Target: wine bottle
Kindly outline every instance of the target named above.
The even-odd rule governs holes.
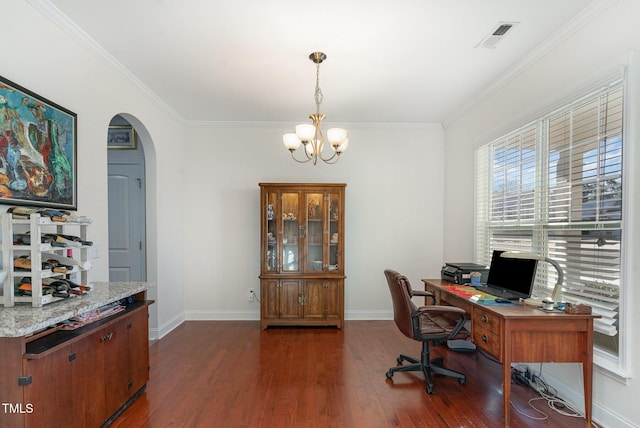
[[[14,267],[19,270],[31,270],[32,263],[28,256],[21,256],[14,259]],[[53,270],[53,267],[51,263],[44,261],[41,264],[41,270]]]
[[[14,234],[14,245],[31,245],[31,235],[27,233],[25,234]],[[62,242],[58,242],[53,238],[49,236],[43,235],[41,237],[41,243],[47,243],[54,247],[69,247],[66,243]]]

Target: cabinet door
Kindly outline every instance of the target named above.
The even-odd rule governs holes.
[[[304,312],[304,318],[308,320],[324,320],[326,313],[326,295],[325,288],[327,281],[321,279],[319,280],[306,280],[305,283]]]
[[[84,422],[76,426],[97,427],[102,425],[108,416],[105,409],[105,390],[99,386],[104,385],[104,359],[100,347],[96,347],[96,343],[99,343],[99,333],[93,333],[87,338],[73,343],[72,350],[75,358],[72,363],[72,371],[73,383],[70,398],[78,404],[76,411],[76,420]]]
[[[281,219],[282,223],[281,226],[282,262],[280,272],[299,272],[301,269],[300,263],[301,257],[300,241],[304,238],[305,234],[301,232],[301,201],[300,192],[283,192],[281,195],[281,204],[282,210]]]
[[[262,206],[261,210],[263,217],[261,221],[263,222],[263,232],[267,235],[262,237],[263,242],[262,249],[263,251],[261,265],[262,263],[262,272],[276,272],[281,264],[281,255],[278,246],[278,238],[281,234],[281,226],[280,222],[282,218],[282,212],[279,200],[279,194],[274,191],[264,191],[261,200]]]
[[[337,192],[331,192],[328,197],[329,202],[328,207],[328,236],[329,240],[328,245],[328,252],[326,257],[329,271],[344,271],[343,262],[343,240],[344,226],[343,221],[344,217],[343,212],[343,193]]]
[[[71,345],[67,345],[40,359],[23,359],[24,374],[33,378],[31,384],[24,387],[24,405],[32,405],[32,412],[25,415],[25,427],[30,428],[50,427],[54,428],[59,427],[64,428],[76,426],[76,417],[73,405],[69,392],[73,390],[72,385],[73,362]]]
[[[278,319],[280,310],[279,299],[279,280],[275,279],[263,280],[261,282],[261,292],[260,290],[261,302],[260,307],[262,320]]]
[[[306,249],[305,253],[306,265],[305,272],[322,272],[327,264],[326,257],[327,231],[325,195],[321,192],[309,192],[305,194],[306,198]]]
[[[135,311],[131,314],[126,322],[128,332],[129,354],[129,372],[128,395],[131,396],[143,387],[147,382],[149,378],[149,351],[148,328],[148,311],[145,307]]]
[[[129,355],[126,322],[126,317],[102,329],[100,334],[97,339],[102,346],[95,345],[103,350],[105,370],[105,410],[108,418],[119,409],[129,398]]]
[[[343,314],[343,303],[344,297],[343,284],[343,280],[332,280],[328,281],[325,281],[325,290],[326,312],[326,320],[337,321],[342,320]]]
[[[343,296],[342,291],[342,281],[336,280],[318,279],[320,280],[309,280],[305,281],[305,293],[304,318],[310,320],[338,321],[341,320]]]
[[[301,319],[303,315],[303,306],[304,294],[302,284],[303,280],[293,280],[281,279],[280,284],[279,302],[280,304],[280,319]]]

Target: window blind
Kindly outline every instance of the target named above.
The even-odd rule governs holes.
[[[623,82],[617,82],[590,94],[477,149],[476,156],[476,261],[487,265],[493,249],[517,250],[537,253],[559,262],[564,272],[563,296],[566,301],[591,305],[594,313],[603,316],[594,323],[596,345],[613,354],[618,353],[621,243],[622,226]],[[556,271],[544,263],[539,263],[534,293],[540,297],[550,295],[557,280]]]

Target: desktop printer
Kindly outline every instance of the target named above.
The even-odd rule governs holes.
[[[446,263],[441,270],[441,279],[457,284],[465,284],[470,282],[470,276],[471,272],[477,272],[481,273],[481,283],[486,284],[489,270],[489,267],[473,263],[461,262],[454,262],[450,263]]]

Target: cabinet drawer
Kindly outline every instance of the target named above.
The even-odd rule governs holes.
[[[501,318],[496,314],[492,312],[479,308],[475,307],[473,313],[473,322],[474,328],[476,327],[481,328],[490,332],[498,333],[501,328]]]
[[[473,342],[478,346],[500,360],[502,357],[502,318],[493,312],[485,310],[481,308],[475,307],[473,313],[472,336]]]
[[[474,325],[473,327],[472,338],[473,342],[480,348],[487,352],[499,360],[501,360],[501,351],[502,341],[499,332],[492,331],[484,329],[480,325],[479,327]]]

